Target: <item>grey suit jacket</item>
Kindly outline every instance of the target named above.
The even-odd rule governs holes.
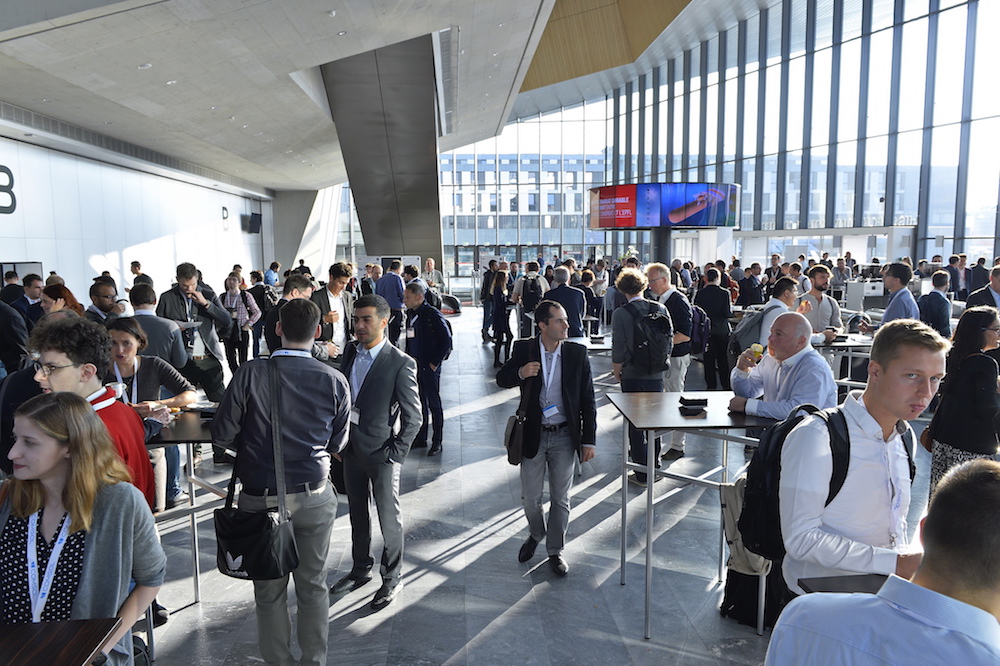
[[[362,464],[378,464],[392,461],[402,463],[422,424],[421,404],[419,396],[415,360],[387,342],[383,347],[369,370],[353,405],[359,412],[359,422],[351,426],[348,446],[345,454]],[[350,384],[352,367],[357,354],[356,344],[350,344],[344,354],[341,370]]]
[[[346,333],[349,341],[353,334],[353,327],[352,318],[354,310],[354,305],[355,297],[353,293],[345,289],[342,293],[345,311],[345,320]],[[330,300],[330,294],[327,288],[323,287],[312,294],[311,299],[319,308],[323,315],[331,311]],[[333,337],[333,325],[324,323],[320,320],[322,329],[320,339],[324,341],[332,341]]]
[[[140,324],[147,337],[147,346],[143,354],[160,357],[179,370],[187,363],[187,353],[181,329],[175,321],[157,316],[141,314],[137,312],[136,321]]]

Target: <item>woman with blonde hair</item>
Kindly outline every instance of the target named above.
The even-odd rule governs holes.
[[[100,648],[110,664],[132,664],[131,628],[152,601],[163,581],[166,559],[155,532],[153,519],[143,494],[129,483],[129,472],[120,459],[104,425],[85,399],[70,392],[56,392],[35,397],[18,407],[14,420],[15,442],[7,456],[13,464],[13,478],[6,480],[0,491],[0,623],[11,624],[114,617],[122,618],[121,625]]]

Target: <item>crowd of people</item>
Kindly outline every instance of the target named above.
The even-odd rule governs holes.
[[[288,502],[301,560],[293,574],[301,663],[326,663],[328,596],[352,593],[375,578],[370,503],[376,504],[383,543],[372,611],[387,608],[401,591],[404,532],[400,509],[400,469],[411,448],[439,456],[444,445],[440,368],[452,351],[451,327],[438,308],[447,282],[430,258],[422,269],[397,261],[358,268],[335,262],[320,285],[304,262],[284,274],[278,261],[244,279],[236,264],[217,293],[192,263],[178,264],[171,287],[158,295],[138,261],[125,299],[108,273],[94,278],[86,309],[59,278],[8,274],[0,301],[0,361],[7,377],[0,388],[4,482],[0,495],[0,540],[9,552],[40,552],[40,571],[51,561],[58,603],[38,602],[22,560],[4,560],[3,623],[120,615],[124,626],[102,648],[110,663],[127,663],[126,632],[150,603],[162,623],[169,614],[154,600],[166,566],[153,518],[187,500],[180,486],[180,458],[176,447],[146,447],[176,411],[203,396],[219,406],[212,424],[214,464],[236,464],[242,508],[260,511],[277,503],[270,403],[280,400]],[[964,268],[961,255],[938,271],[939,257],[914,269],[906,259],[879,267],[889,298],[879,324],[863,320],[858,329],[873,334],[865,386],[840,396],[831,364],[816,350],[846,329],[837,293],[860,272],[849,253],[833,261],[825,252],[819,259],[785,262],[775,253],[769,264],[718,261],[700,268],[686,262],[594,261],[580,268],[574,261],[491,262],[480,283],[483,342],[493,344],[497,385],[520,389],[525,434],[519,463],[523,508],[529,532],[516,557],[527,563],[543,541],[552,573],[565,577],[571,568],[565,554],[575,462],[593,459],[597,443],[595,388],[586,349],[573,341],[611,329],[611,373],[623,392],[683,392],[694,357],[701,357],[707,388],[734,391],[729,410],[781,421],[801,403],[842,410],[850,439],[849,464],[838,494],[828,497],[834,463],[828,426],[814,416],[790,432],[781,453],[780,526],[786,552],[781,568],[789,599],[804,595],[799,579],[853,573],[896,574],[879,595],[889,604],[916,599],[915,585],[947,598],[973,620],[977,609],[994,615],[1000,592],[991,570],[977,575],[993,592],[975,596],[952,587],[969,579],[944,577],[956,552],[947,524],[970,483],[985,487],[1000,479],[997,450],[1000,266]],[[768,659],[776,663],[817,649],[823,613],[848,619],[850,603],[793,600],[776,629]],[[290,663],[292,638],[285,579],[254,582],[259,649],[266,663]],[[931,509],[923,532],[927,556],[909,548],[906,522],[914,470],[912,422],[934,404],[936,413],[921,442],[932,452]],[[352,568],[329,586],[326,562],[337,501],[335,489],[348,498],[351,526]],[[659,467],[685,457],[685,436],[672,432],[664,451],[630,427],[629,458],[644,465],[651,444]],[[758,306],[748,344],[733,352],[731,317],[740,306]],[[909,288],[914,275],[930,278],[934,289],[917,301]],[[965,291],[967,306],[951,332],[951,297]],[[656,482],[637,470],[628,479],[641,487]],[[857,614],[887,612],[877,604]],[[109,502],[124,508],[112,517]]]

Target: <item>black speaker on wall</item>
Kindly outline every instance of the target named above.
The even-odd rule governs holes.
[[[248,233],[255,234],[261,233],[262,225],[262,215],[259,213],[252,213],[249,220],[248,227]]]

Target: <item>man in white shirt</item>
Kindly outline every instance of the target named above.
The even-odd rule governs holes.
[[[811,284],[809,278],[802,274],[802,265],[798,262],[794,262],[789,265],[789,271],[788,275],[797,281],[800,294],[805,294],[811,290]]]
[[[770,639],[765,665],[774,666],[793,663],[826,666],[846,664],[1000,664],[1000,572],[995,557],[1000,548],[1000,463],[979,459],[954,468],[938,485],[920,529],[924,552],[919,568],[910,580],[891,575],[877,594],[809,594],[794,600],[782,613]]]
[[[329,360],[335,367],[339,367],[343,352],[350,341],[353,331],[351,324],[354,311],[354,295],[345,289],[352,275],[352,269],[344,262],[338,262],[330,265],[326,287],[313,292],[310,298],[319,307],[322,314],[320,340],[333,343],[337,351]]]
[[[920,554],[906,554],[908,539],[906,520],[909,507],[911,478],[904,434],[912,440],[913,434],[907,421],[918,417],[925,410],[944,376],[948,342],[930,327],[913,320],[897,320],[881,327],[873,340],[866,390],[851,392],[843,405],[850,440],[850,461],[842,488],[827,506],[826,502],[833,470],[828,428],[819,418],[808,417],[789,434],[782,447],[779,498],[781,531],[786,551],[783,566],[783,578],[793,593],[804,593],[797,583],[801,578],[867,573],[892,574],[910,578],[920,561]]]
[[[811,326],[802,314],[793,312],[780,315],[773,323],[767,347],[767,354],[759,361],[755,360],[753,353],[748,349],[741,354],[731,374],[731,384],[736,395],[728,406],[731,411],[777,419],[786,419],[793,409],[802,404],[812,404],[821,408],[834,407],[837,402],[836,387],[830,365],[810,346]]]
[[[838,302],[827,294],[830,287],[830,271],[824,264],[818,264],[809,270],[809,277],[812,287],[810,291],[802,297],[802,302],[809,302],[810,309],[803,313],[812,326],[813,333],[823,335],[823,342],[831,342],[842,328],[841,312]]]

